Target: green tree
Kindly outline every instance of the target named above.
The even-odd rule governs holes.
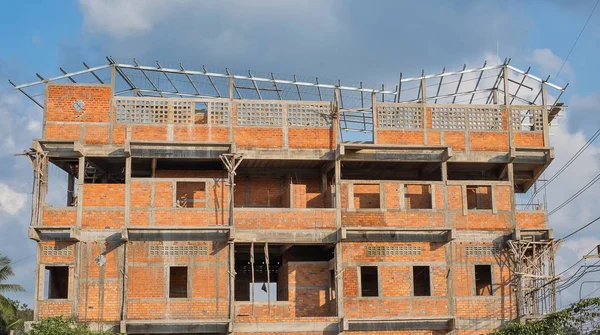
[[[579,334],[580,325],[584,325],[587,330],[583,333],[587,335],[595,334],[599,334],[600,324],[600,298],[590,298],[581,300],[560,311],[546,315],[544,318],[523,324],[516,322],[512,322],[508,324],[502,329],[491,333],[493,335],[572,335]]]
[[[11,260],[7,257],[0,254],[0,334],[8,331],[19,325],[20,322],[17,317],[17,307],[12,300],[11,300],[4,295],[5,293],[14,292],[23,292],[24,288],[21,285],[5,283],[9,278],[14,275],[11,264]]]

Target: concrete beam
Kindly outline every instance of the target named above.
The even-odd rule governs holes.
[[[274,243],[307,244],[324,244],[336,243],[337,238],[335,229],[318,229],[296,230],[290,229],[282,230],[276,229],[236,229],[233,235],[235,243],[254,242],[262,243],[267,242]]]
[[[174,241],[180,241],[187,240],[194,241],[203,240],[226,241],[230,240],[231,226],[212,226],[190,227],[174,227],[170,226],[160,227],[155,226],[153,227],[131,227],[127,228],[127,235],[128,241],[159,241],[163,240]]]
[[[335,159],[335,151],[327,149],[258,149],[254,148],[250,150],[238,148],[237,153],[243,154],[244,159],[255,160],[253,159],[268,160],[328,160],[330,161]]]
[[[242,323],[238,322],[234,324],[234,329],[236,333],[256,333],[260,332],[269,333],[283,333],[302,332],[304,333],[309,332],[330,332],[336,334],[340,331],[338,322],[262,322]]]
[[[411,318],[380,318],[358,319],[347,319],[343,320],[343,331],[383,331],[406,330],[453,330],[455,326],[455,319],[449,316],[445,317],[433,317]]]
[[[229,326],[229,320],[208,320],[196,321],[174,320],[141,320],[139,321],[126,321],[126,330],[127,334],[190,334],[215,333],[224,334],[228,332]]]
[[[518,228],[514,230],[512,238],[515,240],[521,240],[526,236],[533,237],[533,241],[548,241],[554,239],[554,234],[552,229],[548,228]]]
[[[142,158],[190,158],[219,159],[221,154],[231,152],[231,143],[201,142],[174,142],[152,141],[128,141],[131,153],[131,157]]]
[[[81,231],[79,228],[72,226],[30,226],[28,232],[28,237],[33,240],[37,241],[48,240],[71,241],[81,241]]]
[[[340,236],[342,241],[361,242],[377,241],[402,242],[430,241],[441,242],[448,242],[454,239],[456,234],[455,229],[451,228],[413,228],[391,227],[342,227]]]

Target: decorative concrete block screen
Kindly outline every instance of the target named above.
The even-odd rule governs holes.
[[[230,117],[230,103],[226,101],[210,101],[206,103],[209,116],[210,114],[210,123],[214,125],[228,125]]]
[[[500,248],[497,246],[466,246],[465,249],[465,254],[468,256],[492,256],[496,255],[500,253]]]
[[[71,256],[72,254],[72,246],[58,246],[54,245],[56,246],[43,246],[43,256]]]
[[[377,105],[378,127],[384,129],[418,129],[423,128],[423,106],[420,104],[408,104],[386,103],[378,103]]]
[[[185,245],[181,246],[171,245],[162,245],[158,246],[150,246],[150,256],[208,256],[208,250],[207,246],[195,246]]]
[[[178,124],[188,124],[194,122],[195,104],[194,100],[180,99],[139,98],[137,97],[129,97],[125,98],[115,98],[116,123],[136,123],[159,124],[175,123]]]
[[[482,107],[468,108],[467,111],[468,122],[468,126],[470,130],[479,131],[497,131],[503,130],[503,122],[502,111],[500,108],[487,106],[488,107]]]
[[[166,124],[192,124],[196,123],[197,114],[202,114],[204,122],[199,123],[206,123],[206,119],[205,115],[209,115],[211,124],[220,125],[224,125],[229,124],[230,112],[230,105],[229,101],[216,100],[212,101],[205,99],[174,99],[147,97],[117,97],[114,103],[116,123]],[[198,106],[206,105],[206,109]]]
[[[431,107],[431,121],[433,129],[463,130],[482,131],[498,131],[503,129],[502,111],[498,106],[482,105],[473,105],[456,107],[456,105],[437,105]]]
[[[400,246],[367,246],[367,256],[388,256],[409,255],[421,255],[421,249],[419,246],[404,245]]]
[[[283,107],[283,103],[279,102],[237,102],[237,125],[248,126],[282,126],[284,116]]]
[[[287,110],[288,126],[313,127],[331,127],[331,104],[328,102],[315,102],[313,103],[295,103],[287,105]]]
[[[510,120],[512,129],[514,131],[543,131],[543,106],[511,106]]]

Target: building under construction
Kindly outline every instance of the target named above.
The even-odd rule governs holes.
[[[510,65],[508,59],[503,64],[409,78],[401,76],[391,89],[292,76],[200,70],[120,63],[108,57],[108,64],[70,73],[62,69],[63,75],[15,87],[43,108],[43,134],[26,153],[34,169],[33,215],[28,237],[38,242],[34,320],[63,315],[95,328],[130,334],[485,334],[510,321],[535,318],[555,310],[554,241],[543,206],[518,204],[518,195],[530,189],[555,156],[549,141],[549,125],[564,106],[558,100],[565,89]],[[67,173],[63,206],[48,205],[46,196],[53,186],[48,177],[50,164]]]

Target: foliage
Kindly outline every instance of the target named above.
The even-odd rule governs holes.
[[[48,318],[34,324],[28,334],[29,335],[95,335],[108,334],[108,333],[92,331],[87,327],[67,318],[59,317],[51,317],[53,318]]]
[[[0,335],[3,335],[10,330],[14,330],[16,334],[24,333],[24,322],[33,320],[33,310],[28,305],[17,300],[10,300],[16,308],[16,313],[11,313],[3,314],[0,323]]]
[[[0,334],[8,333],[8,331],[18,329],[22,323],[17,316],[18,312],[18,305],[13,301],[3,295],[4,293],[13,292],[23,292],[24,290],[21,285],[4,283],[8,280],[8,278],[14,275],[11,264],[11,260],[7,257],[0,254]]]
[[[491,335],[564,335],[579,334],[580,325],[585,325],[584,329],[595,329],[585,331],[584,334],[592,335],[600,334],[600,298],[590,298],[581,300],[560,311],[550,314],[539,320],[530,322],[523,324],[516,322],[510,323],[500,330],[491,333]]]

